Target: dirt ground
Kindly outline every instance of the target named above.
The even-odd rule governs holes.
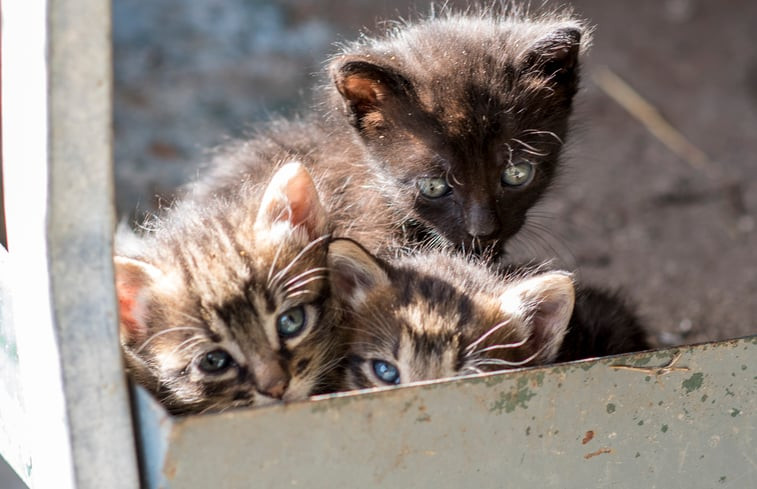
[[[757,3],[752,0],[645,0],[617,2],[574,0],[575,10],[596,26],[593,46],[585,60],[583,89],[578,96],[573,132],[560,184],[538,210],[539,238],[520,238],[516,253],[554,259],[577,271],[582,281],[624,288],[635,301],[660,346],[739,337],[757,332],[757,228]],[[335,51],[332,42],[353,39],[362,27],[373,29],[377,19],[392,19],[428,9],[427,4],[382,0],[339,2],[335,0],[194,0],[114,0],[115,166],[119,216],[132,216],[153,208],[159,195],[169,195],[174,187],[194,177],[207,148],[244,133],[251,124],[266,120],[273,113],[288,113],[308,105],[308,91],[327,54]],[[629,90],[617,92],[616,78]],[[3,488],[12,483],[0,472]]]
[[[636,302],[660,345],[700,342],[756,333],[757,302],[751,300],[757,290],[757,55],[757,3],[749,0],[730,1],[727,7],[715,0],[648,0],[633,2],[576,1],[575,10],[596,26],[593,46],[585,59],[583,91],[578,96],[574,127],[560,184],[537,211],[538,238],[519,238],[516,255],[552,258],[577,271],[583,281],[625,289]],[[350,2],[349,6],[333,1],[177,1],[145,2],[116,0],[114,5],[116,182],[120,215],[151,209],[158,195],[169,195],[174,186],[193,178],[207,148],[244,133],[251,124],[266,120],[270,115],[307,107],[309,89],[334,41],[354,38],[363,26],[375,31],[376,20],[409,15],[416,9],[400,1]],[[643,100],[613,95],[614,78]],[[645,118],[627,111],[643,112],[646,102],[663,120]],[[417,11],[429,8],[418,2]]]

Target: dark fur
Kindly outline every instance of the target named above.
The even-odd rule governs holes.
[[[275,122],[252,139],[222,147],[209,172],[192,190],[197,199],[234,190],[242,180],[259,181],[271,172],[270,166],[294,157],[306,164],[325,198],[338,235],[349,236],[364,244],[370,251],[382,254],[393,245],[426,241],[470,249],[502,251],[504,243],[523,226],[528,210],[540,199],[554,179],[579,76],[578,55],[589,43],[585,25],[567,13],[530,16],[512,10],[500,12],[488,11],[463,15],[448,13],[399,27],[380,37],[348,45],[328,63],[328,81],[320,92],[322,103],[318,110],[300,120]],[[520,188],[510,188],[500,183],[504,167],[526,161],[534,164],[534,180]],[[418,193],[418,178],[444,178],[452,190],[448,194],[433,200]]]
[[[569,361],[646,350],[651,348],[645,330],[632,305],[618,292],[611,292],[592,287],[578,286],[576,292],[576,300],[573,313],[568,328],[568,332],[564,340],[556,361]]]

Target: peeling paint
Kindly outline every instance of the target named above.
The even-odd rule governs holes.
[[[703,373],[699,372],[692,375],[692,376],[682,382],[682,388],[686,389],[686,393],[688,394],[695,390],[701,388],[703,381]]]
[[[583,439],[582,440],[582,445],[586,445],[589,442],[594,438],[594,431],[592,430],[588,430],[590,431],[587,431]]]
[[[584,459],[589,459],[597,456],[603,454],[607,454],[612,453],[612,449],[607,447],[603,447],[595,451],[584,455]]]
[[[502,414],[502,411],[509,413],[515,410],[517,406],[527,409],[527,402],[536,395],[536,394],[527,387],[528,379],[524,377],[519,378],[515,387],[508,392],[501,392],[498,400],[493,403],[490,408],[490,411],[498,414]]]

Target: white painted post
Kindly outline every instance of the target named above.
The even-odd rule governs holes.
[[[0,374],[2,387],[13,402],[0,416],[0,450],[28,485],[34,488],[133,489],[140,487],[128,392],[118,345],[117,314],[113,281],[112,236],[114,225],[112,172],[110,0],[3,0],[2,5],[2,92],[3,162],[8,248],[2,281],[5,290],[11,290],[12,314],[0,314],[3,320],[0,332],[15,337],[17,360],[1,359],[12,366]]]

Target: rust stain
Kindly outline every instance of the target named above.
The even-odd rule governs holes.
[[[584,458],[588,460],[589,459],[602,454],[607,454],[612,453],[612,449],[608,447],[603,447],[598,450],[584,455]]]
[[[172,479],[175,477],[177,470],[175,463],[169,461],[165,464],[163,472],[167,479]]]
[[[583,446],[593,439],[594,435],[594,431],[592,430],[588,430],[590,431],[587,431],[582,441]]]

